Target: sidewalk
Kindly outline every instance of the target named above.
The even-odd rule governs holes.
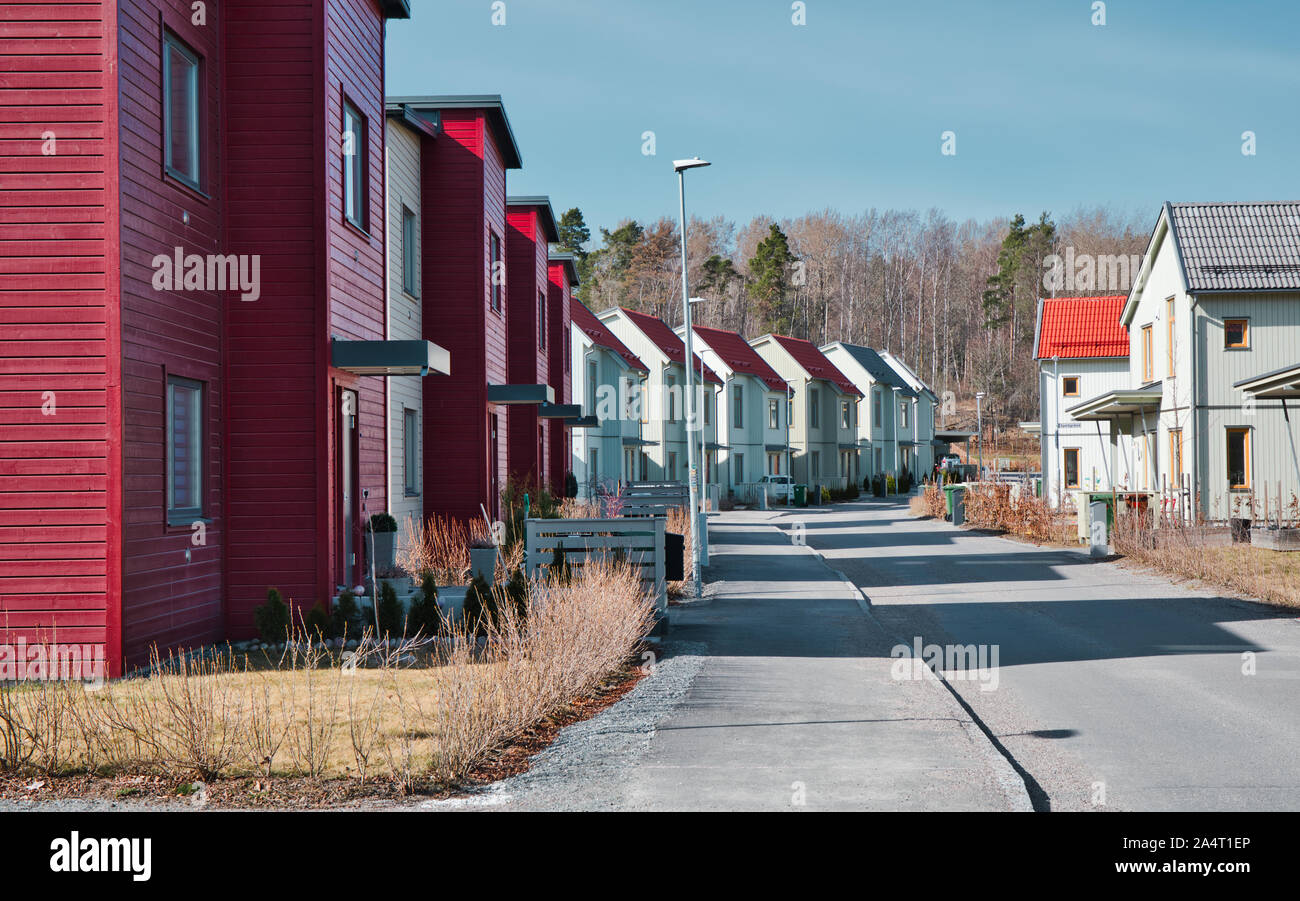
[[[655,672],[621,702],[590,721],[567,728],[555,745],[536,759],[530,772],[504,782],[474,802],[512,809],[717,810],[1028,810],[1023,784],[942,685],[934,681],[897,681],[891,677],[890,639],[860,603],[858,593],[806,547],[795,546],[767,521],[773,514],[756,512],[727,513],[712,519],[710,581],[703,601],[671,609],[672,627]]]

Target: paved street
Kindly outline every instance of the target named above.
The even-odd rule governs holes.
[[[558,743],[536,760],[531,772],[502,784],[476,802],[512,809],[827,810],[1028,810],[1029,800],[1022,783],[941,683],[934,680],[899,681],[890,677],[892,640],[866,612],[858,594],[807,548],[794,546],[767,521],[773,513],[728,513],[712,527],[712,581],[706,601],[673,609],[668,655],[631,695],[602,715],[566,730]]]
[[[864,590],[882,627],[905,642],[921,635],[926,643],[997,645],[1000,658],[999,687],[986,693],[970,682],[952,682],[1005,748],[1041,788],[1052,809],[1089,809],[1101,783],[1107,808],[1139,810],[1300,809],[1300,622],[1294,613],[1191,590],[1118,563],[1096,563],[1070,550],[1047,549],[911,518],[902,503],[863,502],[824,512],[796,511],[783,519],[803,522],[808,543]],[[1255,675],[1242,672],[1252,654]]]

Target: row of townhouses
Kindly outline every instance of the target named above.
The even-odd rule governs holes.
[[[619,485],[636,481],[687,481],[688,440],[695,441],[704,480],[726,494],[738,494],[769,476],[788,476],[811,487],[843,488],[882,475],[928,476],[939,453],[968,435],[935,429],[939,399],[899,358],[887,352],[836,341],[820,348],[807,340],[769,334],[748,341],[735,331],[695,326],[693,336],[699,427],[688,428],[684,390],[686,382],[684,327],[674,329],[648,314],[617,308],[595,314],[575,299],[572,303],[574,399],[595,425],[575,431],[572,468],[583,494],[615,493]]]
[[[1149,493],[1171,513],[1222,518],[1260,512],[1264,496],[1289,508],[1300,494],[1300,471],[1291,419],[1300,385],[1300,202],[1164,204],[1130,293],[1116,297],[1045,299],[1039,305],[1036,348],[1039,363],[1042,461],[1047,496],[1059,501],[1076,492],[1121,490]]]
[[[581,409],[571,402],[573,258],[549,251],[557,225],[547,198],[509,196],[506,175],[523,161],[499,97],[385,97],[385,32],[392,20],[410,18],[408,0],[238,0],[204,7],[184,0],[110,0],[14,9],[23,21],[6,32],[6,77],[0,84],[0,208],[0,640],[102,645],[111,675],[145,662],[150,648],[190,647],[254,635],[253,611],[273,585],[301,606],[324,603],[365,578],[364,525],[368,516],[492,518],[508,478],[530,485],[563,485]]]

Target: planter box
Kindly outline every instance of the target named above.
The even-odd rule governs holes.
[[[395,532],[376,532],[372,535],[367,528],[364,534],[366,542],[366,564],[368,568],[371,554],[370,542],[373,536],[373,557],[376,571],[381,573],[391,571],[395,565]]]
[[[1222,526],[1189,526],[1184,528],[1156,529],[1150,533],[1153,548],[1186,546],[1191,547],[1225,547],[1234,544],[1234,536],[1230,527]]]
[[[462,619],[464,602],[469,587],[463,586],[438,586],[438,604],[443,613],[450,622],[454,623]]]
[[[470,579],[475,578],[481,574],[489,584],[493,584],[495,580],[495,571],[497,548],[470,548],[471,564]]]
[[[1250,543],[1254,546],[1277,551],[1300,551],[1300,529],[1292,528],[1277,529],[1263,528],[1251,528],[1250,533]]]

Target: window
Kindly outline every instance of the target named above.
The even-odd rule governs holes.
[[[419,251],[417,240],[416,221],[416,216],[409,208],[402,206],[402,242],[403,292],[412,297],[418,297],[417,276],[416,262]]]
[[[648,384],[644,381],[640,383],[639,391],[640,395],[640,420],[643,425],[649,423],[648,412]],[[646,477],[644,474],[640,477],[644,481]]]
[[[676,410],[677,388],[674,378],[666,378],[665,387],[667,410],[666,417],[668,421],[672,422],[677,420]]]
[[[880,389],[873,389],[873,410],[872,414],[874,427],[878,428],[882,427],[882,395]]]
[[[495,232],[490,232],[490,287],[491,308],[495,311],[500,311],[502,302],[502,286],[504,275],[504,269],[501,258],[501,246],[500,239]]]
[[[1141,328],[1141,361],[1143,382],[1153,382],[1152,336],[1152,325],[1146,325]]]
[[[849,401],[845,400],[841,402],[841,428],[847,429],[852,427],[851,412],[851,406]]]
[[[183,378],[170,377],[167,383],[167,432],[166,436],[167,504],[168,521],[183,523],[202,516],[203,447],[203,384]]]
[[[1063,396],[1078,396],[1079,392],[1079,377],[1075,376],[1067,376],[1062,378],[1062,392]]]
[[[1080,450],[1076,448],[1063,448],[1063,479],[1066,488],[1079,488]]]
[[[538,331],[539,349],[546,349],[546,298],[544,292],[538,291]]]
[[[590,448],[590,470],[589,477],[593,479],[600,479],[599,460],[599,448],[594,446]]]
[[[164,32],[162,53],[164,166],[167,173],[198,190],[201,185],[200,99],[200,61],[198,56],[174,35]]]
[[[417,496],[419,492],[419,471],[420,467],[419,442],[419,423],[417,410],[404,409],[403,416],[404,485],[404,491],[407,496]]]
[[[876,472],[880,472],[883,471],[883,463],[882,448],[874,448],[874,457],[875,463],[874,467]]]
[[[909,428],[909,412],[910,402],[904,401],[899,403],[899,428]]]
[[[776,430],[780,428],[780,414],[779,401],[775,399],[770,399],[768,404],[769,424],[769,429]]]
[[[1251,480],[1250,471],[1250,430],[1246,428],[1229,428],[1226,433],[1227,445],[1227,478],[1231,490],[1249,489]]]
[[[1167,346],[1167,376],[1171,378],[1175,376],[1174,366],[1175,356],[1175,298],[1171,297],[1166,300]]]
[[[810,479],[819,477],[821,475],[820,460],[820,452],[814,450],[811,454],[811,460]]]
[[[565,327],[562,331],[562,345],[563,367],[565,373],[570,372],[571,363],[570,354],[570,331]]]
[[[597,409],[598,367],[596,361],[592,360],[587,362],[587,383],[586,388],[587,408],[586,415],[596,415]]]
[[[1177,488],[1182,485],[1183,466],[1182,429],[1170,429],[1169,434],[1169,442],[1170,448],[1169,465],[1170,477],[1173,487]]]
[[[703,420],[704,426],[711,425],[713,393],[706,386],[702,386],[704,389],[702,394]]]
[[[351,102],[345,100],[343,106],[343,172],[344,212],[346,221],[364,231],[368,228],[367,191],[368,155],[367,150],[367,123],[365,118]]]
[[[1249,347],[1248,319],[1242,318],[1224,320],[1224,347],[1228,349],[1244,349]]]
[[[648,481],[649,463],[648,454],[644,451],[640,451],[640,458],[639,477],[641,481]]]
[[[733,427],[739,429],[744,427],[743,404],[743,385],[737,384],[733,386]]]
[[[811,428],[819,428],[819,389],[811,389],[809,393],[809,424]]]
[[[745,482],[744,473],[744,454],[738,453],[733,456],[733,465],[734,469],[733,478],[735,482],[740,483]]]
[[[675,480],[677,477],[677,455],[674,451],[667,454],[667,461],[665,473],[666,480]]]

